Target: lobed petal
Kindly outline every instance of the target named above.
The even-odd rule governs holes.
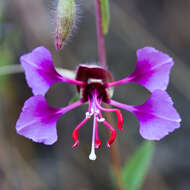
[[[57,82],[61,81],[62,76],[57,73],[54,67],[52,59],[51,54],[48,49],[47,49],[43,47],[37,47],[30,53],[21,56],[20,61],[25,72],[26,80],[28,84],[32,89],[34,95],[39,95],[37,94],[45,95],[51,85]]]
[[[129,76],[130,82],[134,82],[140,84],[152,92],[157,89],[164,90],[167,88],[169,81],[170,70],[174,64],[173,59],[168,55],[151,47],[144,47],[146,48],[139,49],[137,52],[137,65],[135,71]]]
[[[137,65],[135,70],[132,74],[125,78],[118,81],[111,82],[107,83],[107,87],[110,87],[119,85],[132,82],[137,83],[143,86],[149,90],[151,92],[152,92],[157,89],[164,90],[166,90],[167,87],[169,82],[169,77],[170,71],[172,67],[174,64],[173,59],[166,54],[159,51],[151,47],[146,47],[137,51]]]
[[[134,108],[134,109],[133,113],[136,115],[140,123],[140,133],[145,139],[152,140],[159,140],[163,138],[165,136],[172,132],[176,129],[180,127],[180,123],[181,119],[175,108],[173,106],[173,102],[167,92],[161,90],[157,90],[152,93],[152,94],[148,100],[142,105],[132,107]]]
[[[30,98],[26,101],[23,108],[19,118],[16,124],[16,129],[17,133],[27,138],[31,139],[35,142],[42,143],[47,145],[51,145],[57,141],[57,136],[56,123],[59,118],[62,114],[61,109],[59,108],[53,108],[47,104],[45,99],[42,95],[38,95]]]
[[[32,89],[34,95],[39,95],[37,94],[43,95],[47,92],[50,86],[57,82],[64,82],[72,84],[81,86],[85,84],[84,82],[75,80],[68,78],[65,77],[58,73],[54,67],[52,59],[51,54],[48,49],[47,49],[43,47],[39,47],[35,49],[30,53],[21,56],[20,61],[24,69],[27,83]]]
[[[43,95],[37,95],[28,99],[25,103],[22,109],[22,112],[16,124],[16,129],[17,133],[27,138],[31,139],[35,142],[42,143],[47,145],[51,145],[57,141],[57,136],[56,123],[60,116],[66,113],[71,110],[76,108],[84,103],[83,99],[81,99],[63,108],[54,108],[48,105]]]
[[[126,110],[135,114],[137,117],[140,123],[140,133],[143,138],[150,140],[159,140],[163,138],[165,136],[172,132],[176,129],[180,127],[181,118],[180,117],[176,110],[173,106],[173,102],[170,97],[167,93],[166,91],[159,90],[155,90],[150,97],[144,104],[137,106],[133,106],[124,104],[110,99],[109,102],[110,105],[118,107]]]

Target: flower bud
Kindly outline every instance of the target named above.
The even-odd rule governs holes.
[[[72,31],[73,26],[75,22],[76,14],[76,7],[75,0],[59,0],[58,3],[56,13],[56,49],[59,50],[63,47],[66,41],[69,37]]]

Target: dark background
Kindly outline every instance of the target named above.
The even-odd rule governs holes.
[[[106,37],[107,57],[109,68],[115,79],[120,79],[134,70],[136,62],[136,50],[145,46],[152,46],[171,55],[176,63],[171,73],[171,80],[168,90],[182,118],[181,128],[157,143],[153,160],[142,190],[189,190],[190,184],[190,153],[189,149],[190,123],[189,111],[190,91],[190,69],[189,65],[190,51],[190,1],[184,0],[110,0],[111,17],[110,32]],[[109,151],[104,147],[96,153],[98,158],[95,162],[89,161],[88,156],[91,144],[91,123],[80,130],[80,147],[73,151],[71,147],[73,142],[71,137],[73,128],[81,121],[87,108],[84,106],[68,113],[59,120],[57,125],[59,140],[55,145],[51,146],[36,144],[29,140],[16,134],[15,124],[25,100],[32,95],[31,90],[27,85],[23,73],[1,76],[0,77],[0,189],[5,190],[71,190],[75,189],[82,190],[109,190],[114,189],[110,176],[111,164]],[[19,64],[19,57],[36,47],[42,45],[51,50],[55,66],[74,70],[79,63],[88,63],[97,61],[97,47],[93,0],[77,0],[79,13],[78,12],[77,26],[68,45],[61,52],[56,52],[54,44],[54,15],[56,2],[49,0],[0,0],[0,66],[9,64],[14,65]],[[127,125],[124,135],[119,133],[118,140],[122,166],[127,159],[137,148],[143,140],[138,131],[138,120],[130,114],[123,111]],[[141,104],[150,96],[147,91],[138,85],[129,84],[116,87],[113,99],[130,104]],[[47,94],[47,100],[51,106],[66,106],[76,90],[69,85],[63,84],[55,84]],[[102,126],[100,135],[105,145],[107,137],[106,130]]]

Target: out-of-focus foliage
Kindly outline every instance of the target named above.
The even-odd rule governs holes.
[[[140,190],[145,178],[149,167],[153,156],[154,146],[155,146],[153,142],[149,141],[145,141],[131,157],[126,163],[123,169],[122,170],[122,178],[124,186],[126,189],[127,190]]]
[[[7,37],[4,39],[3,38],[3,26],[4,28],[3,23],[4,25],[3,20],[4,5],[4,1],[0,1],[0,67],[3,67],[1,66],[12,64],[13,60],[13,58],[10,52],[6,46],[6,41],[8,40]],[[2,75],[4,76],[0,76],[0,90],[1,92],[3,88],[4,89],[7,83],[8,76]]]
[[[0,44],[0,67],[4,68],[3,66],[13,65],[14,63],[14,57],[13,52],[15,47],[16,48],[18,46],[19,42],[19,33],[15,30],[11,31],[11,28],[10,30],[6,32],[6,35],[2,33],[2,35],[5,35],[1,43]],[[1,75],[1,71],[0,74],[0,91],[5,90],[8,81],[9,75]],[[3,25],[3,21],[1,22],[0,20],[0,25],[2,25],[2,27],[6,27],[4,26]]]
[[[3,65],[8,65],[12,64],[13,58],[11,54],[8,50],[4,48],[0,45],[0,67],[5,66]],[[0,75],[0,91],[5,88],[7,84],[6,85],[6,81],[7,81],[9,76],[5,75]]]
[[[76,94],[69,102],[69,104],[71,104],[80,99],[80,95],[78,94]]]

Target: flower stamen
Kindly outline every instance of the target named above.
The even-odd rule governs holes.
[[[98,116],[96,122],[96,127],[95,140],[95,148],[98,149],[101,147],[101,142],[99,138],[98,131],[98,125],[97,120],[98,122]]]
[[[78,147],[79,143],[78,137],[79,135],[79,131],[78,133],[79,129],[90,119],[87,117],[73,130],[72,137],[74,141],[74,143],[72,147],[73,148],[74,148]]]
[[[108,122],[104,121],[103,123],[110,131],[111,129],[111,136],[107,143],[107,148],[110,148],[110,146],[114,141],[116,137],[117,134],[116,131]]]
[[[111,108],[106,108],[102,107],[98,101],[97,96],[95,98],[95,102],[98,109],[106,112],[115,112],[117,116],[117,126],[119,130],[124,131],[122,127],[123,125],[123,117],[120,110],[119,109]]]
[[[91,117],[93,114],[93,112],[89,113],[90,112],[86,112],[86,118],[91,118]]]

